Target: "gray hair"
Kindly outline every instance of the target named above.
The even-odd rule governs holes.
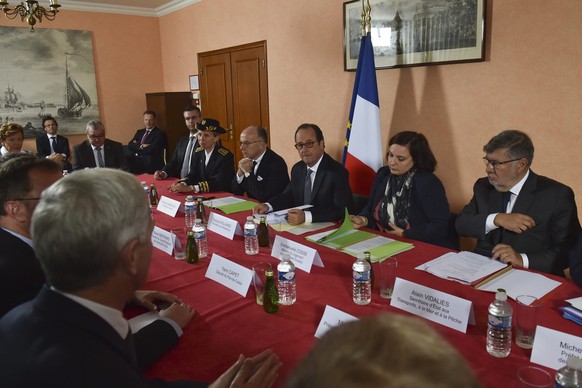
[[[534,155],[534,146],[529,136],[523,132],[516,130],[506,130],[491,138],[487,144],[483,148],[484,153],[491,153],[498,149],[507,148],[507,153],[509,157],[513,159],[526,158],[530,167],[532,163]]]
[[[63,292],[72,292],[103,284],[114,272],[120,264],[120,254],[125,245],[133,239],[138,239],[142,244],[146,242],[147,230],[151,216],[148,203],[142,188],[133,175],[115,169],[102,168],[83,170],[67,176],[43,192],[41,199],[33,214],[31,232],[36,253],[45,273],[48,283]],[[55,228],[54,221],[59,220],[59,226]]]
[[[91,129],[103,129],[105,132],[105,127],[102,121],[96,119],[89,121],[86,125],[86,134],[88,134],[88,131]]]

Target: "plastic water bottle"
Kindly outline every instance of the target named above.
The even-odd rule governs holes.
[[[363,255],[359,255],[357,259],[352,266],[353,274],[353,302],[360,305],[365,305],[371,303],[371,281],[370,277],[371,267],[369,263],[365,259]]]
[[[582,359],[575,356],[569,356],[567,360],[567,364],[556,372],[555,383],[556,388],[582,387]]]
[[[277,285],[279,297],[279,304],[284,305],[293,305],[296,301],[296,291],[295,270],[295,266],[291,260],[288,253],[283,253],[281,262],[277,265],[278,277],[278,283]]]
[[[512,309],[510,305],[507,301],[507,295],[505,289],[498,289],[494,301],[489,305],[488,312],[488,324],[486,349],[488,353],[496,357],[502,358],[508,356],[511,350],[512,326]]]
[[[244,235],[245,253],[249,255],[254,255],[259,253],[258,239],[257,232],[257,227],[254,221],[253,216],[248,216],[246,222],[244,226]]]
[[[145,181],[141,181],[140,183],[145,193],[146,197],[147,198],[150,210],[151,212],[152,206],[150,200],[150,194],[149,187],[148,187],[146,182]]]
[[[185,204],[185,224],[188,228],[192,228],[194,226],[196,218],[196,204],[193,196],[190,195],[186,197]]]
[[[202,223],[201,219],[197,218],[194,225],[193,229],[194,235],[198,249],[198,254],[199,258],[203,258],[207,257],[208,251],[208,245],[206,233],[206,227]]]

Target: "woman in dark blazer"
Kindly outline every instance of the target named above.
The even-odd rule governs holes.
[[[457,244],[444,187],[434,172],[437,162],[425,136],[417,132],[403,131],[390,138],[386,166],[378,170],[368,202],[360,214],[356,216],[352,215],[351,219],[356,227],[364,226],[400,236],[450,248],[456,248]]]

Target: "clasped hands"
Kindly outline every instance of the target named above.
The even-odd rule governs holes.
[[[195,314],[195,310],[190,306],[182,301],[180,298],[173,294],[163,292],[146,290],[136,290],[132,299],[131,302],[139,306],[141,306],[152,311],[159,311],[158,306],[153,302],[158,301],[172,303],[169,307],[161,311],[160,312],[160,316],[172,319],[174,321],[183,329],[190,321]]]
[[[291,225],[299,225],[305,223],[305,211],[298,209],[290,209],[287,214],[287,222]],[[269,209],[268,205],[264,204],[257,204],[253,209],[253,214],[263,214],[268,213]]]

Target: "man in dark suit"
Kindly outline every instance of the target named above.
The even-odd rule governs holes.
[[[314,206],[306,210],[294,209],[289,210],[287,220],[289,224],[296,225],[306,222],[315,222],[336,221],[344,218],[346,206],[350,212],[353,205],[352,193],[349,184],[349,178],[347,170],[339,163],[334,160],[324,151],[325,145],[322,131],[317,125],[305,123],[299,126],[295,134],[295,146],[302,160],[294,165],[291,172],[291,181],[281,194],[271,199],[269,203],[257,205],[254,210],[255,213],[263,214],[269,211],[273,211],[309,204]]]
[[[231,190],[234,194],[241,195],[246,193],[248,197],[263,202],[265,202],[282,192],[289,182],[287,166],[283,158],[267,147],[268,140],[266,129],[255,125],[248,127],[241,132],[240,137],[240,148],[244,157],[238,164],[238,169],[235,176],[232,181]]]
[[[194,152],[199,146],[197,139],[197,130],[196,125],[202,120],[201,111],[197,106],[189,105],[184,108],[183,114],[186,126],[190,135],[180,138],[178,141],[171,159],[161,170],[155,171],[154,176],[155,179],[165,179],[169,176],[177,178],[185,178],[190,171],[193,160]]]
[[[124,319],[121,311],[125,303],[146,280],[152,251],[151,235],[154,225],[148,204],[141,187],[131,174],[110,169],[93,169],[75,173],[46,189],[36,209],[32,227],[33,242],[50,287],[43,287],[35,299],[14,309],[0,320],[0,382],[9,387],[144,387],[155,385],[146,380],[139,370],[128,322]],[[240,358],[217,382],[217,386],[229,386],[233,380],[273,382],[280,364],[276,356],[269,351],[254,358]],[[201,386],[193,382],[182,382],[179,386]],[[65,220],[58,228],[54,228],[54,220]],[[158,381],[155,386],[174,385]]]
[[[0,293],[8,296],[0,300],[0,318],[15,307],[34,298],[45,283],[45,277],[32,245],[30,230],[31,218],[40,196],[45,189],[62,177],[61,171],[57,163],[47,159],[41,159],[31,155],[13,154],[0,158],[0,247]],[[134,334],[138,363],[141,368],[145,368],[178,342],[181,330],[189,321],[193,314],[190,308],[176,304],[162,312],[163,320],[156,320]],[[154,300],[171,303],[176,302],[182,303],[180,299],[170,294],[151,291],[137,291],[131,301],[148,309],[155,309]]]
[[[164,166],[164,153],[167,146],[167,138],[165,133],[155,125],[156,119],[156,113],[150,110],[146,110],[143,115],[144,124],[145,128],[138,130],[131,141],[128,144],[128,148],[131,152],[129,159],[130,169],[132,173],[137,174],[148,173],[150,174]]]
[[[105,132],[106,130],[104,124],[98,120],[92,120],[87,123],[86,128],[87,140],[79,144],[74,146],[73,153],[73,170],[75,171],[87,168],[105,167],[121,169],[129,172],[128,164],[124,154],[122,144],[106,138]]]
[[[518,267],[530,268],[563,276],[563,270],[567,265],[567,252],[572,246],[580,230],[580,226],[573,191],[567,186],[551,179],[535,174],[530,168],[534,153],[534,147],[529,137],[523,131],[507,130],[492,138],[484,147],[487,178],[478,179],[473,188],[474,195],[469,204],[464,207],[456,221],[456,227],[459,234],[478,239],[476,249],[477,253],[487,255]]]
[[[209,118],[204,118],[197,126],[199,147],[195,150],[190,171],[184,180],[170,186],[169,190],[173,192],[194,193],[201,193],[230,190],[230,184],[234,174],[234,158],[232,153],[228,150],[220,145],[219,140],[219,135],[226,133],[217,120]]]
[[[39,156],[48,158],[58,163],[62,166],[62,170],[71,170],[72,167],[69,161],[70,155],[70,148],[68,139],[65,137],[57,134],[58,130],[58,124],[55,118],[51,116],[44,116],[42,120],[42,125],[47,135],[41,135],[36,138],[37,155]]]

